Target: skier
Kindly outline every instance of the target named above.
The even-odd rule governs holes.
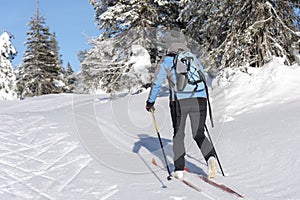
[[[198,86],[196,91],[184,92],[175,91],[174,86],[176,83],[176,69],[173,67],[176,59],[173,55],[179,52],[190,52],[186,45],[181,43],[173,43],[168,50],[167,55],[163,57],[157,67],[154,82],[153,82],[149,96],[146,102],[146,110],[149,111],[154,110],[154,104],[165,78],[167,78],[169,82],[170,92],[170,111],[174,133],[173,138],[173,142],[174,164],[175,168],[174,175],[175,178],[182,179],[184,175],[185,159],[185,149],[184,145],[185,127],[187,116],[190,118],[193,137],[202,153],[208,165],[208,177],[213,178],[217,175],[217,168],[216,153],[212,144],[204,134],[204,129],[207,112],[207,96],[203,84]],[[199,61],[200,69],[203,73],[203,68]]]

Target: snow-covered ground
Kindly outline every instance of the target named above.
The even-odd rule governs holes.
[[[183,200],[200,199],[238,199],[190,175],[190,181],[203,190],[202,194],[175,180],[167,181],[167,172],[158,168],[151,163],[153,157],[162,165],[163,159],[151,116],[144,108],[148,92],[137,95],[121,97],[113,101],[103,95],[50,95],[26,99],[22,101],[0,101],[0,199],[98,199],[102,200],[115,199],[143,199],[147,200],[158,199]],[[216,127],[210,130],[222,165],[227,177],[218,176],[215,181],[225,184],[241,194],[247,199],[259,200],[286,199],[293,200],[300,199],[300,155],[298,151],[300,143],[300,89],[300,68],[296,66],[290,67],[282,66],[278,58],[264,68],[251,70],[249,75],[228,69],[223,76],[212,80],[211,95]],[[168,95],[163,91],[156,103],[156,117],[169,163],[172,170],[172,132],[168,106]],[[207,171],[207,167],[202,156],[191,138],[190,130],[187,125],[186,133],[187,163],[189,169],[205,175]]]

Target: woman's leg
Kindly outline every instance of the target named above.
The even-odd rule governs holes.
[[[210,156],[215,156],[215,151],[212,144],[205,135],[204,130],[207,112],[207,106],[206,99],[202,98],[197,98],[196,101],[193,101],[192,106],[190,113],[189,112],[191,122],[193,137],[198,146],[202,153],[207,162]]]

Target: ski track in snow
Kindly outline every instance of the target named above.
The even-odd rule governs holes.
[[[114,185],[108,188],[103,190],[100,194],[102,197],[101,196],[100,200],[106,200],[110,198],[112,196],[119,191],[118,186],[119,185]]]
[[[175,200],[183,200],[187,198],[185,197],[179,197],[171,196],[170,199]]]
[[[74,141],[67,132],[61,132],[58,124],[54,122],[48,121],[42,116],[31,115],[21,116],[17,119],[9,114],[0,114],[0,165],[1,169],[0,174],[0,199],[66,199],[62,196],[66,196],[71,199],[84,199],[82,192],[85,188],[82,189],[80,183],[79,186],[74,183],[93,160],[88,154],[79,151],[80,143]],[[90,193],[86,194],[89,198],[98,199],[100,194],[93,193],[94,187],[90,189]],[[76,190],[72,187],[76,187],[81,197],[76,196]],[[114,194],[113,193],[104,195],[108,198]],[[94,194],[92,197],[90,194]]]

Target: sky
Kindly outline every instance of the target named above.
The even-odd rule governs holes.
[[[62,56],[63,61],[63,65],[65,68],[69,61],[75,72],[80,69],[80,63],[77,54],[80,50],[88,49],[92,47],[88,44],[88,37],[98,36],[100,32],[97,28],[97,26],[94,21],[94,15],[95,13],[92,6],[88,0],[39,0],[39,13],[45,18],[46,25],[50,28],[50,32],[55,32],[60,50],[59,52]],[[22,62],[23,53],[26,49],[24,43],[27,39],[26,33],[29,29],[28,23],[35,14],[36,10],[36,0],[0,0],[0,35],[5,30],[14,35],[12,42],[18,53],[12,63],[14,67]]]

